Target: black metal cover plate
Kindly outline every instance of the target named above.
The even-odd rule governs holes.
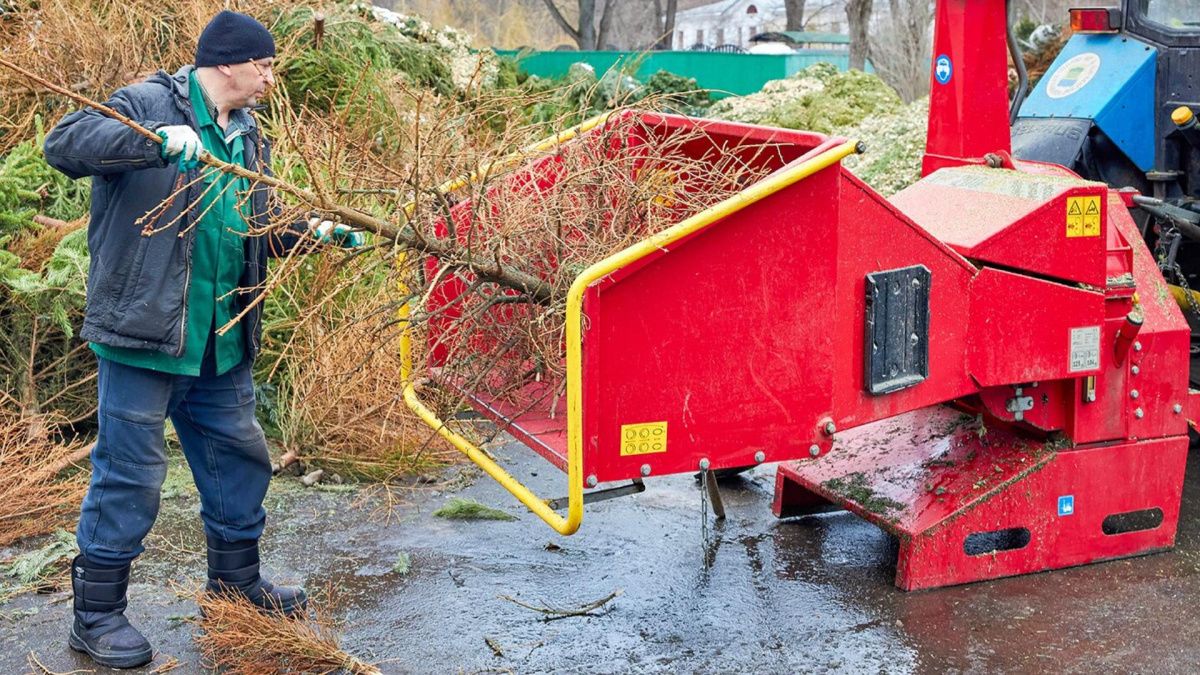
[[[889,393],[913,386],[928,378],[929,296],[931,273],[923,264],[897,269],[876,272],[866,275],[866,312],[865,379],[868,392],[878,395]]]

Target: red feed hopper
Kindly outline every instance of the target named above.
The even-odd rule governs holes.
[[[554,399],[561,382],[539,380],[497,396],[490,393],[487,374],[468,385],[459,377],[442,377],[449,331],[462,328],[463,296],[472,278],[439,273],[440,261],[430,258],[426,271],[437,283],[424,309],[430,316],[427,336],[434,378],[466,395],[472,404],[560,468],[574,470],[571,491],[602,482],[695,470],[703,457],[715,468],[747,465],[762,451],[770,461],[806,454],[809,442],[797,436],[793,409],[806,408],[828,395],[801,382],[794,365],[824,360],[814,337],[796,339],[805,321],[787,321],[801,303],[812,306],[831,300],[802,297],[833,269],[832,260],[806,260],[790,242],[811,223],[836,223],[842,173],[835,163],[854,149],[844,141],[815,134],[654,114],[629,114],[605,121],[510,174],[494,190],[546,190],[562,170],[564,153],[578,152],[611,160],[615,152],[634,156],[633,171],[644,169],[637,153],[649,143],[679,153],[686,161],[714,161],[732,156],[767,178],[723,203],[625,252],[594,282],[578,283],[581,303],[568,303],[567,356],[578,355],[577,371],[567,364],[566,396]],[[500,363],[493,370],[529,367],[495,350],[497,334],[480,334],[468,340]],[[472,203],[467,199],[454,206],[455,235],[465,242],[471,235]],[[492,307],[492,324],[510,322],[518,329],[528,314],[518,306]],[[581,310],[589,318],[573,340],[570,314]],[[795,382],[772,394],[762,381],[778,386],[785,370]],[[572,426],[578,438],[579,462],[570,466]],[[754,302],[738,302],[737,295],[748,291]],[[734,401],[730,392],[755,392]],[[567,410],[573,397],[579,412]],[[663,144],[674,135],[685,141]]]

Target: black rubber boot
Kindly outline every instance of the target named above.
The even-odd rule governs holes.
[[[259,549],[257,539],[238,542],[228,542],[208,537],[208,592],[239,595],[263,610],[281,612],[287,615],[303,613],[308,602],[304,589],[276,586],[260,575]]]
[[[141,633],[130,624],[124,613],[127,606],[126,596],[130,569],[129,565],[115,568],[98,566],[79,554],[74,560],[72,566],[72,585],[74,597],[74,620],[69,638],[69,646],[76,651],[87,653],[97,664],[114,668],[134,668],[150,662],[153,655],[151,645]]]

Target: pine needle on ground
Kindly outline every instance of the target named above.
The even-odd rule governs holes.
[[[53,441],[50,422],[39,418],[23,417],[0,409],[0,496],[0,546],[4,546],[23,538],[51,532],[67,525],[77,516],[79,505],[87,487],[89,472],[76,469],[76,463],[85,463],[88,447],[81,444],[61,445]]]
[[[21,593],[55,588],[62,582],[67,566],[76,553],[76,544],[74,534],[59,529],[53,535],[50,541],[42,547],[14,557],[0,564],[0,604]]]
[[[504,511],[487,506],[473,500],[461,498],[453,498],[445,505],[433,513],[434,516],[454,520],[489,520],[512,521],[519,520],[516,516]]]
[[[203,615],[197,622],[202,631],[195,638],[209,666],[234,675],[261,675],[273,673],[325,673],[344,672],[356,675],[376,675],[380,672],[376,666],[362,661],[341,649],[336,631],[319,609],[310,608],[310,616],[285,617],[264,612],[243,600],[213,595],[203,591],[195,597]]]

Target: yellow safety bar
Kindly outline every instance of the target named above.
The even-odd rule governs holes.
[[[404,393],[406,403],[428,425],[481,468],[541,519],[562,535],[572,535],[581,526],[583,514],[582,450],[582,392],[581,325],[583,296],[589,286],[606,275],[649,255],[727,216],[839,162],[847,156],[863,150],[858,142],[851,139],[810,159],[772,175],[747,189],[725,200],[590,266],[576,277],[568,291],[566,313],[568,506],[566,519],[555,513],[549,505],[497,464],[493,458],[462,436],[451,431],[418,397],[415,385],[409,379],[411,372],[411,347],[407,333],[402,338],[402,378],[407,382]],[[603,122],[605,117],[595,118],[532,147],[543,151],[566,141]],[[482,172],[492,168],[494,164],[465,177],[443,184],[457,189]],[[408,317],[408,308],[403,308],[402,318]]]

